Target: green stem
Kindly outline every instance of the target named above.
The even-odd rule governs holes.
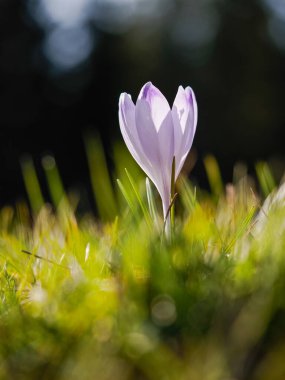
[[[171,183],[171,206],[170,210],[171,226],[172,231],[174,230],[175,224],[175,208],[173,200],[174,200],[175,192],[175,155],[173,158],[172,166]]]

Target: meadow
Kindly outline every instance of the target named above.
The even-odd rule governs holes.
[[[44,157],[42,163],[50,198],[48,203],[44,198],[32,159],[26,157],[22,162],[22,170],[29,202],[22,202],[1,208],[0,216],[0,379],[123,380],[284,380],[285,373],[285,186],[276,184],[270,167],[265,163],[257,163],[254,179],[248,175],[245,165],[239,164],[235,167],[232,184],[224,184],[216,160],[209,155],[204,160],[210,191],[205,191],[192,182],[191,175],[182,174],[176,184],[175,217],[170,238],[165,236],[160,203],[156,190],[121,145],[114,145],[112,171],[108,169],[103,149],[98,139],[86,139],[86,148],[97,213],[79,211],[80,193],[65,191],[54,157]]]

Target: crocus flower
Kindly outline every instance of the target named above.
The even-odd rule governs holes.
[[[171,190],[172,164],[175,156],[175,181],[181,170],[187,156],[192,145],[197,123],[197,105],[194,93],[190,87],[184,88],[180,85],[172,109],[164,96],[150,81],[142,87],[136,103],[134,104],[130,95],[125,93],[121,94],[119,102],[119,120],[121,132],[124,140],[130,152],[138,164],[152,181],[156,187],[161,197],[162,201],[164,218],[166,218],[171,201]]]

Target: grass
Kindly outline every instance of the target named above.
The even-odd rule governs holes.
[[[45,203],[31,158],[22,161],[23,174],[31,207],[23,203],[3,208],[0,215],[0,379],[66,379],[130,380],[134,379],[167,380],[285,380],[285,194],[284,185],[277,188],[269,166],[261,162],[256,168],[262,196],[256,194],[251,178],[245,175],[236,176],[233,184],[223,186],[217,163],[212,156],[205,158],[205,166],[212,192],[209,194],[195,188],[187,178],[181,177],[177,184],[178,198],[175,205],[175,230],[170,241],[162,236],[163,223],[156,191],[139,170],[121,146],[114,146],[114,175],[109,175],[103,151],[97,139],[88,139],[86,143],[90,172],[99,219],[89,214],[77,216],[77,198],[65,192],[54,159],[48,156],[42,161],[53,205]],[[119,187],[114,181],[119,177]]]

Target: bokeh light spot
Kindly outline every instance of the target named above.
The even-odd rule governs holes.
[[[33,16],[42,26],[47,27],[52,27],[55,25],[59,25],[63,27],[69,27],[84,23],[89,17],[89,8],[94,1],[92,0],[40,0],[36,2],[32,0],[29,4],[29,9]]]
[[[174,301],[170,296],[166,295],[160,295],[155,298],[152,303],[151,310],[152,319],[156,325],[163,327],[169,326],[174,323],[177,317],[176,307]]]
[[[269,19],[268,26],[268,32],[271,39],[274,44],[281,50],[285,50],[285,20],[284,20],[274,16]]]
[[[58,27],[47,34],[43,46],[43,50],[46,57],[53,65],[60,69],[71,69],[81,64],[88,59],[89,56],[92,51],[94,43],[94,36],[87,27],[62,28]]]
[[[283,19],[285,19],[285,4],[284,0],[262,0],[262,2],[269,11],[270,11],[277,16]]]

